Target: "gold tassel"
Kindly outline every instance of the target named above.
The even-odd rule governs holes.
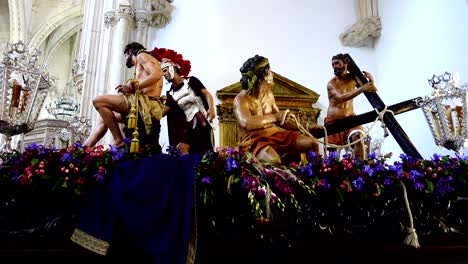
[[[131,106],[130,112],[128,116],[128,129],[135,129],[136,127],[137,119],[136,112],[136,108],[134,103],[132,103]]]
[[[138,122],[139,94],[140,96],[139,82],[137,81],[134,83],[135,87],[135,94],[134,101],[131,105],[130,114],[129,112],[128,119],[128,128],[130,129],[134,129],[134,132],[132,134],[133,137],[131,141],[130,148],[130,153],[134,153],[139,151],[139,141]],[[139,65],[135,65],[134,78],[135,80],[136,76],[136,69]]]
[[[131,141],[130,149],[130,153],[134,153],[139,151],[139,138],[138,140],[139,135],[138,130],[137,127],[133,133],[132,132],[133,138]]]

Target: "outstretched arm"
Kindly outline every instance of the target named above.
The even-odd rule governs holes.
[[[345,102],[350,100],[354,98],[360,94],[364,92],[376,92],[377,90],[375,86],[374,86],[372,82],[369,82],[349,92],[341,93],[340,91],[334,82],[330,81],[327,86],[327,88],[329,100],[334,100],[339,103]]]

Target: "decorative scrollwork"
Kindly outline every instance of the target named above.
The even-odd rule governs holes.
[[[162,28],[169,24],[171,20],[171,15],[174,9],[174,8],[171,4],[172,1],[162,0],[153,0],[150,6],[151,22],[150,26],[156,28]]]

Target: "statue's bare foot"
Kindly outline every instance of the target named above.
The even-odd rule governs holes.
[[[190,145],[189,145],[185,143],[179,143],[176,147],[181,153],[181,155],[184,155],[189,154]]]
[[[119,143],[115,143],[115,141],[113,145],[112,143],[112,146],[118,149],[122,148],[126,146],[126,143],[122,141]]]

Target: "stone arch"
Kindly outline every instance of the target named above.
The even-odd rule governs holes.
[[[39,48],[51,33],[58,28],[68,23],[72,20],[77,17],[82,17],[83,15],[82,11],[80,6],[75,6],[68,9],[58,14],[47,20],[47,22],[42,24],[37,31],[35,35],[34,35],[28,45],[31,47]]]
[[[65,25],[63,25],[55,31],[52,34],[50,41],[48,42],[51,46],[47,48],[44,53],[45,57],[44,62],[45,64],[49,64],[51,59],[53,56],[57,48],[58,48],[66,41],[71,37],[82,29],[83,23],[81,19],[75,18]]]

